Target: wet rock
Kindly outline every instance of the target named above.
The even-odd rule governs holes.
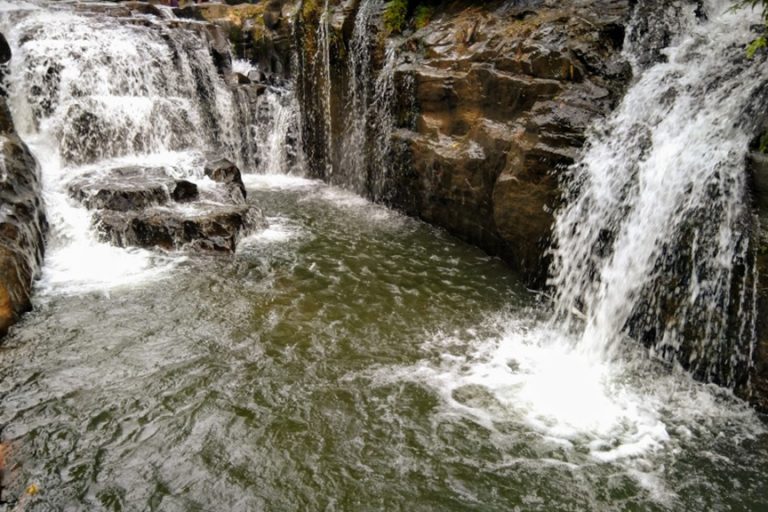
[[[241,193],[243,199],[246,199],[246,190],[242,180],[240,171],[236,165],[230,161],[225,159],[221,159],[206,164],[204,171],[206,176],[215,181],[227,185],[228,187]]]
[[[270,10],[266,10],[263,15],[263,20],[265,27],[271,30],[277,29],[282,19],[280,11]]]
[[[251,84],[251,81],[249,77],[240,73],[234,73],[233,77],[234,81],[237,85],[247,85]]]
[[[209,204],[195,210],[155,207],[139,212],[120,212],[105,210],[98,212],[94,219],[101,239],[121,247],[157,248],[167,250],[176,250],[184,248],[221,252],[234,252],[241,237],[251,231],[265,226],[263,216],[257,208],[246,205],[227,206],[223,205]]]
[[[748,167],[749,167],[753,185],[752,188],[757,206],[762,212],[768,213],[768,155],[757,151],[752,151],[749,156]]]
[[[163,168],[127,167],[115,169],[105,172],[87,174],[71,182],[68,186],[70,196],[82,203],[89,209],[106,209],[118,211],[139,210],[150,206],[167,204],[170,199],[169,188],[174,182]]]
[[[7,64],[11,60],[12,54],[10,46],[5,37],[1,32],[0,34],[0,64]]]
[[[391,193],[385,195],[393,205],[444,228],[510,262],[532,286],[543,286],[548,271],[547,251],[555,212],[560,202],[560,183],[564,170],[575,161],[585,139],[585,132],[597,116],[606,115],[619,100],[630,77],[630,67],[621,54],[622,37],[633,10],[628,0],[603,0],[588,3],[536,2],[495,2],[487,7],[457,3],[432,17],[433,21],[404,41],[395,76],[398,130],[394,147],[395,172],[389,177]]]
[[[750,385],[740,394],[748,398],[761,412],[768,413],[768,156],[756,150],[750,153],[747,164],[751,179],[751,189],[759,220],[755,228],[753,239],[757,245],[756,252],[757,288],[756,341],[754,363],[750,377]],[[763,131],[767,123],[763,123]],[[755,147],[760,143],[756,140]]]
[[[755,351],[755,363],[751,377],[750,386],[743,394],[761,411],[768,414],[768,208],[761,209],[760,229],[757,253],[757,306],[756,329],[757,337]]]
[[[189,202],[197,200],[199,197],[199,193],[197,185],[187,180],[180,180],[176,182],[171,195],[174,201],[179,202]]]
[[[0,131],[0,197],[0,300],[0,335],[5,335],[10,327],[18,321],[23,314],[31,309],[31,296],[33,283],[43,259],[44,249],[44,238],[47,228],[37,163],[27,147],[13,129],[5,100],[0,100],[1,117],[7,116]]]

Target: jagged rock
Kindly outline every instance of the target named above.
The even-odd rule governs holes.
[[[170,199],[169,188],[173,183],[172,178],[161,168],[127,167],[103,172],[87,174],[71,182],[68,186],[70,196],[82,203],[89,209],[106,209],[118,211],[139,210],[150,206],[167,204]]]
[[[630,1],[603,0],[589,3],[526,2],[495,2],[486,7],[455,4],[405,41],[396,74],[399,129],[396,133],[395,174],[391,181],[390,203],[501,256],[519,270],[531,285],[543,285],[547,272],[546,254],[555,209],[559,206],[561,171],[573,163],[584,142],[585,132],[597,116],[607,114],[619,99],[631,73],[621,53],[624,29],[631,15]]]
[[[158,248],[166,250],[176,250],[187,247],[220,252],[234,252],[242,235],[265,225],[263,216],[257,208],[246,205],[229,206],[210,204],[204,206],[199,212],[193,213],[189,211],[162,207],[155,207],[139,212],[120,212],[104,210],[97,213],[94,219],[101,239],[121,247],[132,246],[146,248]]]
[[[225,184],[229,187],[240,191],[244,200],[246,197],[246,190],[242,180],[240,171],[236,165],[228,160],[223,159],[207,163],[204,170],[206,176],[214,181]]]
[[[197,185],[187,180],[180,180],[175,183],[171,196],[175,202],[188,202],[197,200],[199,197],[199,193]]]

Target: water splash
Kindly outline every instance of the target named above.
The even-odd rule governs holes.
[[[768,82],[768,69],[744,58],[744,47],[751,37],[747,27],[760,20],[750,11],[731,12],[729,2],[717,1],[706,4],[709,21],[684,23],[672,46],[664,51],[665,60],[645,70],[603,128],[591,137],[582,162],[572,169],[566,206],[556,217],[553,284],[557,291],[556,304],[558,317],[580,333],[580,349],[599,358],[613,358],[627,333],[654,342],[658,353],[678,358],[701,377],[732,386],[744,380],[754,338],[755,279],[749,233],[753,220],[748,207],[744,158],[755,127],[752,113],[764,103],[764,84]]]

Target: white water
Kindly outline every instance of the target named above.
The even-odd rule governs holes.
[[[204,39],[198,32],[166,27],[165,20],[145,18],[138,24],[104,15],[73,12],[69,6],[45,5],[45,10],[26,5],[3,5],[0,24],[13,49],[9,89],[10,104],[18,130],[40,162],[46,206],[51,229],[40,288],[43,293],[78,293],[98,291],[160,279],[184,257],[179,255],[165,255],[137,249],[122,249],[97,241],[91,222],[91,214],[67,196],[67,183],[84,173],[132,165],[162,167],[175,177],[199,181],[203,189],[202,168],[206,152],[231,159],[246,167],[255,166],[240,149],[249,145],[242,139],[249,131],[235,109],[233,94],[216,70]],[[262,149],[279,156],[286,153],[273,151],[278,142],[266,140]],[[269,159],[262,162],[265,169],[285,166]]]
[[[555,321],[522,320],[503,314],[474,331],[434,334],[423,348],[431,356],[417,366],[378,369],[371,374],[379,386],[403,380],[420,382],[441,394],[441,411],[434,423],[467,418],[486,427],[499,448],[520,443],[519,424],[536,433],[534,444],[542,459],[576,468],[597,463],[617,464],[660,502],[672,502],[675,494],[664,485],[666,467],[683,450],[709,445],[716,438],[732,438],[734,445],[766,431],[752,411],[724,389],[696,382],[681,368],[651,359],[643,348],[627,336],[626,324],[647,293],[659,295],[674,292],[657,283],[664,274],[665,251],[675,250],[688,220],[700,220],[692,245],[693,268],[685,289],[677,291],[684,304],[678,311],[681,325],[668,325],[656,347],[677,346],[685,322],[702,322],[704,335],[692,357],[707,361],[725,348],[718,346],[727,335],[724,311],[735,286],[742,323],[738,331],[747,341],[727,358],[727,379],[750,357],[754,322],[754,276],[750,271],[739,277],[734,269],[749,258],[743,230],[749,220],[743,159],[752,133],[748,112],[760,99],[755,92],[768,81],[768,67],[744,60],[744,45],[753,37],[747,27],[760,20],[755,12],[727,12],[730,2],[716,1],[707,4],[708,22],[696,20],[692,13],[666,53],[668,61],[643,70],[605,126],[593,132],[582,160],[574,169],[568,205],[557,215],[554,284],[557,291]],[[598,250],[608,230],[614,241],[602,252]]]
[[[422,347],[431,356],[418,365],[373,371],[377,383],[412,380],[436,390],[442,400],[433,422],[466,418],[485,426],[499,446],[519,442],[519,431],[534,432],[542,462],[568,465],[575,471],[590,464],[619,464],[662,500],[667,499],[663,479],[665,456],[697,443],[703,445],[719,436],[730,436],[736,442],[764,431],[754,415],[725,391],[693,381],[687,374],[650,362],[641,351],[619,346],[634,295],[631,278],[643,284],[653,272],[652,262],[667,219],[676,218],[681,205],[697,206],[696,200],[682,200],[698,179],[707,179],[718,167],[712,163],[737,151],[745,135],[711,113],[735,106],[756,71],[746,68],[729,90],[716,89],[712,98],[683,95],[657,111],[665,86],[678,85],[681,91],[695,90],[708,75],[716,83],[713,62],[741,49],[733,42],[747,40],[748,14],[716,16],[710,24],[692,28],[670,52],[670,63],[656,66],[643,75],[609,125],[611,137],[595,136],[581,168],[588,184],[609,180],[606,185],[584,187],[558,223],[562,271],[558,273],[561,309],[568,314],[587,295],[588,328],[575,333],[502,315],[472,332],[434,333]],[[63,43],[53,25],[75,19],[57,14],[30,17],[22,23],[43,23],[45,36],[21,47],[15,38],[14,74],[22,73],[39,58],[51,56],[65,64],[58,102],[52,114],[39,116],[40,128],[35,127],[24,81],[15,83],[12,93],[15,118],[29,119],[24,135],[42,162],[48,210],[54,228],[42,287],[60,291],[92,291],[164,277],[179,259],[114,248],[94,241],[88,213],[68,200],[64,187],[71,177],[95,167],[62,161],[62,135],[70,124],[65,106],[80,99],[66,94],[78,81],[88,60],[68,54],[78,39]],[[198,136],[210,127],[190,92],[167,98],[164,85],[145,96],[144,89],[161,78],[132,61],[121,70],[143,70],[132,96],[101,93],[90,99],[117,130],[138,135],[145,145],[125,156],[121,146],[108,138],[96,165],[109,166],[130,164],[163,165],[194,177],[199,174]],[[245,176],[249,187],[274,188],[320,187],[317,182],[271,174],[284,172],[288,156],[277,149],[289,130],[271,128],[256,136],[265,157],[258,165],[269,176]],[[320,199],[375,220],[377,214],[391,222],[392,215],[348,192],[324,188],[308,200]],[[178,135],[190,138],[178,144],[167,138],[167,126],[144,125],[156,101],[192,126]],[[279,244],[303,235],[289,220],[273,217],[271,229],[242,241],[244,245]],[[601,224],[609,224],[622,221],[616,246],[621,255],[595,261],[592,249]],[[728,268],[731,245],[729,223],[740,214],[733,194],[720,199],[729,206],[717,232],[724,234],[715,256]],[[648,157],[626,152],[636,150],[635,138],[612,140],[629,131],[635,116],[644,121],[654,143]],[[636,213],[625,217],[609,209],[626,200],[613,195],[624,188],[611,180],[638,182],[631,195]],[[605,270],[596,289],[585,273],[584,260]],[[273,112],[296,110],[269,91],[265,102],[275,101]],[[82,38],[116,37],[106,20],[97,34],[81,33]],[[643,164],[628,177],[621,174],[622,164],[639,160]],[[143,28],[127,35],[126,41],[145,41]],[[109,73],[88,87],[102,87],[115,79]],[[120,58],[139,55],[126,47],[115,46]],[[580,237],[569,246],[570,229],[578,224]],[[710,144],[715,137],[728,138],[728,146]],[[291,125],[276,114],[274,127]],[[156,57],[162,61],[166,52],[158,42]],[[585,212],[595,216],[584,220],[576,214]],[[21,33],[24,25],[9,32]]]
[[[252,138],[256,147],[254,172],[267,175],[288,174],[299,175],[303,174],[303,158],[301,152],[298,148],[301,143],[295,139],[299,136],[298,124],[299,120],[299,110],[296,104],[296,98],[292,89],[269,88],[260,98],[256,107],[257,115],[252,127]]]
[[[749,267],[740,277],[738,267],[748,266],[749,250],[746,231],[750,223],[744,166],[745,153],[754,130],[749,110],[760,104],[759,89],[768,79],[767,66],[744,59],[744,46],[753,37],[748,26],[759,21],[758,14],[745,10],[730,12],[731,2],[711,1],[706,4],[710,22],[687,23],[666,53],[668,61],[643,71],[607,124],[591,138],[581,163],[574,169],[568,206],[558,215],[556,227],[555,272],[551,284],[556,287],[558,314],[572,324],[580,324],[572,312],[581,309],[587,320],[580,336],[579,349],[598,358],[611,358],[621,345],[629,321],[643,306],[651,311],[637,321],[641,328],[655,329],[658,349],[678,350],[685,332],[693,329],[698,338],[687,362],[697,367],[720,364],[720,370],[707,369],[707,376],[733,384],[737,366],[749,359],[754,326],[754,275]],[[736,335],[745,346],[728,347],[728,310],[735,308],[742,320]],[[662,296],[672,294],[679,300],[673,321],[658,320],[665,314]],[[687,258],[688,264],[678,282],[671,279],[679,266],[672,257]],[[732,355],[731,361],[715,360]]]
[[[341,145],[342,151],[342,159],[340,173],[332,182],[349,188],[361,194],[367,193],[369,184],[367,172],[371,155],[369,151],[369,123],[372,119],[370,107],[372,103],[371,85],[374,79],[371,58],[374,39],[378,31],[374,29],[376,18],[382,7],[382,0],[363,0],[356,14],[354,26],[349,44],[348,57],[349,88],[347,94],[346,119],[344,138]]]

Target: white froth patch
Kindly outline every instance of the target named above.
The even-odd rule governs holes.
[[[665,367],[649,359],[638,346],[623,362],[604,360],[576,348],[576,340],[544,324],[498,317],[494,323],[500,334],[496,337],[476,337],[474,330],[432,337],[425,345],[425,352],[436,355],[413,366],[377,368],[370,375],[375,385],[383,386],[402,381],[416,382],[434,391],[442,401],[435,418],[467,418],[494,433],[492,437],[501,449],[513,443],[522,431],[535,432],[543,447],[558,447],[566,452],[564,464],[615,464],[622,468],[657,501],[665,501],[671,495],[664,485],[664,458],[694,447],[696,442],[707,443],[714,437],[727,435],[737,441],[764,433],[765,429],[753,411],[721,388],[696,382],[686,373]]]
[[[359,195],[352,192],[331,186],[327,186],[322,189],[318,195],[319,198],[332,204],[337,207],[344,208],[364,208],[372,205],[371,202]]]
[[[238,58],[232,60],[232,68],[233,72],[241,74],[246,76],[252,71],[257,70],[257,68],[249,61],[245,59],[236,59]]]
[[[262,230],[243,238],[238,245],[238,250],[264,245],[287,242],[300,237],[303,233],[302,229],[284,217],[267,217],[268,227]]]
[[[168,276],[170,271],[184,258],[163,257],[144,250],[120,248],[105,244],[94,244],[85,245],[72,244],[54,248],[46,256],[46,261],[39,286],[40,291],[43,295],[74,294],[105,292],[121,287],[136,286],[157,281]]]
[[[297,176],[282,174],[243,174],[242,177],[245,187],[249,189],[284,190],[311,188],[321,186],[322,182]]]

